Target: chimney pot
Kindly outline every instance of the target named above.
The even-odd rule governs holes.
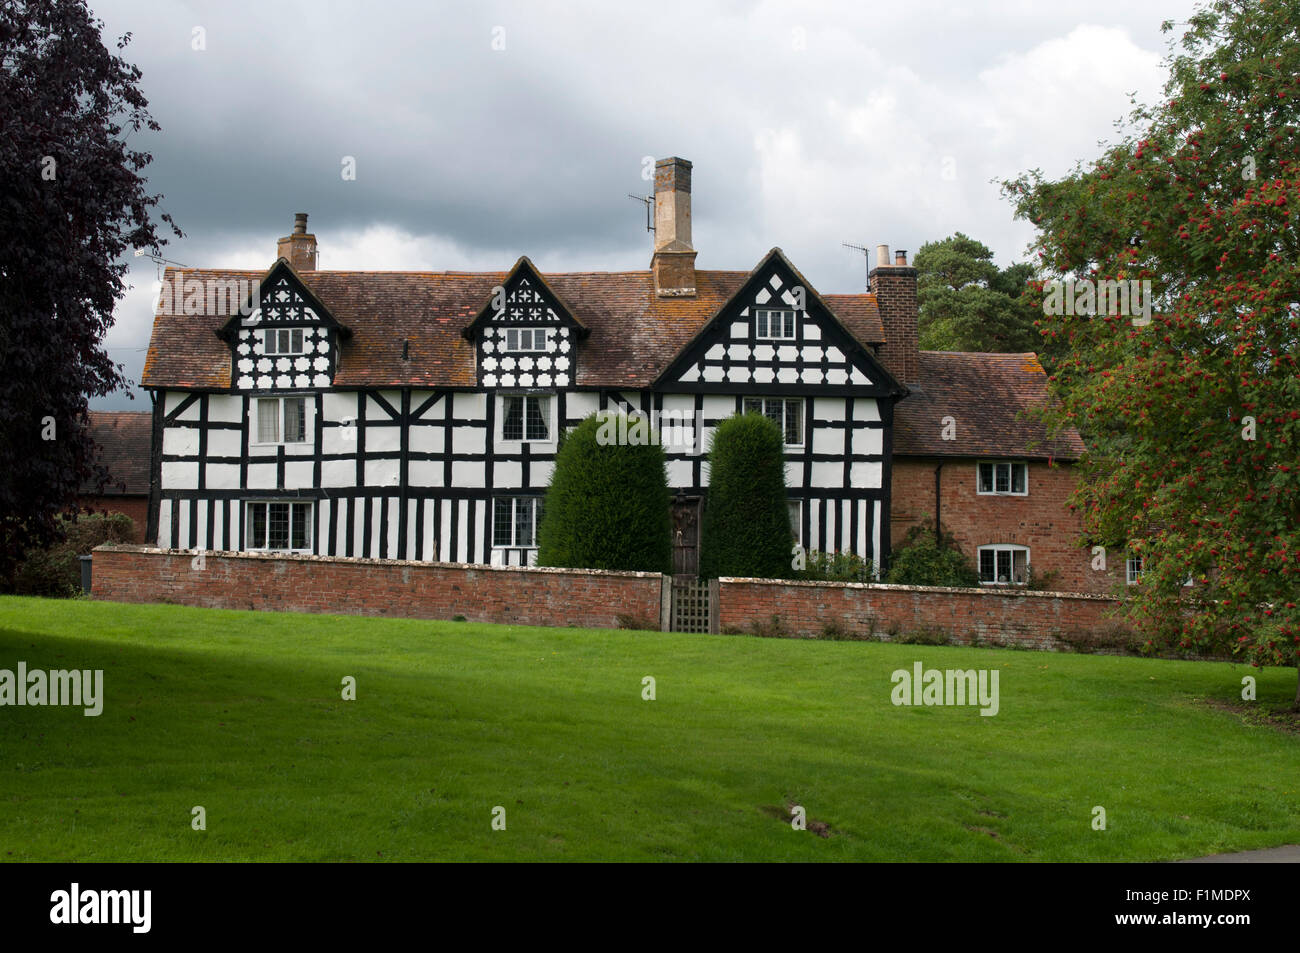
[[[295,213],[294,233],[299,235],[306,234],[306,230],[308,213]]]
[[[886,244],[878,244],[877,248],[876,263],[876,267],[885,267],[889,265],[889,246]]]
[[[907,254],[906,250],[896,250],[895,255],[895,265],[902,266],[907,266]]]

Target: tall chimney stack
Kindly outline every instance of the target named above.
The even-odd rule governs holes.
[[[695,252],[691,242],[691,162],[677,157],[657,160],[655,170],[655,246],[651,264],[657,295],[666,297],[695,295]]]
[[[280,238],[277,243],[277,257],[286,259],[298,271],[316,270],[317,256],[317,243],[314,235],[307,232],[307,213],[296,213],[292,235]]]
[[[906,251],[899,250],[891,264],[888,244],[877,245],[877,264],[869,274],[870,286],[875,295],[886,338],[880,355],[885,366],[894,377],[906,386],[919,381],[919,344],[918,333],[919,311],[917,299],[917,270],[907,265]]]

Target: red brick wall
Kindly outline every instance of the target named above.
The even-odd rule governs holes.
[[[205,554],[203,568],[193,568],[194,553],[122,545],[98,547],[93,553],[92,594],[95,598],[125,602],[165,602],[204,607],[448,619],[460,614],[470,621],[535,625],[615,628],[620,614],[648,621],[658,629],[664,576],[642,573],[513,568],[245,553]]]
[[[1114,595],[1114,582],[1123,568],[1123,553],[1107,554],[1107,572],[1093,571],[1091,550],[1077,545],[1081,530],[1081,518],[1069,510],[1067,501],[1075,486],[1071,464],[1028,463],[1028,496],[994,496],[977,494],[977,460],[894,457],[891,486],[891,546],[900,546],[909,528],[935,515],[935,467],[942,461],[940,505],[941,526],[953,534],[962,550],[974,563],[979,545],[1006,543],[1029,546],[1031,565],[1037,573],[1056,571],[1050,587],[1062,591]]]
[[[1086,643],[1096,651],[1115,648],[1111,641],[1124,641],[1128,628],[1108,616],[1119,604],[1105,597],[1051,592],[925,588],[906,586],[726,579],[719,580],[721,631],[750,632],[759,627],[780,629],[779,634],[809,637],[822,635],[825,624],[834,624],[844,633],[862,637],[873,636],[889,641],[926,631],[946,633],[950,642],[961,644],[1012,645],[1029,648],[1057,650]]]
[[[148,497],[137,497],[105,495],[106,496],[84,497],[79,502],[97,512],[122,513],[130,517],[134,525],[132,541],[137,543],[144,542],[148,515]]]

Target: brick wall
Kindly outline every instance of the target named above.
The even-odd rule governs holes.
[[[873,636],[888,641],[926,633],[942,633],[954,644],[1004,645],[1051,650],[1086,647],[1095,651],[1114,650],[1127,641],[1130,629],[1109,616],[1119,604],[1102,596],[1054,592],[1007,591],[722,578],[719,582],[720,627],[723,632],[767,631],[772,634],[808,637],[823,636],[823,627],[831,623],[843,633],[859,637]]]
[[[1077,545],[1081,530],[1081,517],[1069,510],[1067,501],[1075,486],[1071,465],[1028,462],[1028,496],[998,496],[977,494],[977,460],[971,459],[894,457],[891,490],[891,545],[898,548],[910,527],[935,516],[935,467],[941,463],[940,521],[974,563],[979,545],[1004,543],[1028,546],[1030,563],[1035,572],[1057,572],[1050,586],[1062,591],[1114,595],[1116,581],[1122,579],[1124,553],[1108,553],[1106,572],[1093,571],[1091,550]]]
[[[203,607],[445,619],[461,615],[470,621],[564,627],[615,628],[623,617],[646,629],[664,628],[668,578],[659,574],[477,566],[249,553],[206,553],[199,568],[193,552],[110,544],[94,550],[93,597],[122,602],[171,603]],[[936,632],[957,644],[1011,645],[1050,650],[1085,647],[1107,652],[1128,642],[1128,629],[1109,616],[1118,603],[1102,596],[1056,592],[1004,591],[723,578],[717,582],[718,626],[723,631],[819,637],[828,624],[846,635],[892,640]]]
[[[138,546],[112,545],[97,548],[93,553],[92,594],[95,598],[125,602],[165,602],[203,607],[450,619],[459,614],[471,621],[551,626],[617,628],[620,614],[659,625],[665,578],[659,574],[499,567],[246,553],[206,553],[201,568],[194,568],[195,553]]]

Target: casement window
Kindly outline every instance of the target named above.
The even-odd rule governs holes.
[[[504,352],[540,352],[546,350],[549,333],[549,329],[539,328],[506,328]]]
[[[551,400],[549,395],[507,395],[501,395],[501,439],[505,441],[532,441],[545,442],[552,439]]]
[[[306,397],[284,397],[282,398],[257,398],[256,443],[265,444],[298,443],[306,441]]]
[[[977,492],[982,495],[1027,495],[1027,464],[1022,462],[979,462]]]
[[[304,355],[304,338],[303,329],[299,328],[288,329],[266,328],[263,332],[263,353],[267,355]]]
[[[537,548],[537,528],[541,519],[542,497],[498,497],[494,499],[493,524],[493,547],[498,548]]]
[[[1029,551],[1028,547],[1013,545],[987,545],[978,548],[978,563],[981,585],[1023,585],[1028,581]]]
[[[755,309],[755,335],[757,339],[780,340],[793,340],[796,336],[796,324],[794,311],[789,310]]]
[[[804,402],[802,398],[744,398],[744,413],[758,413],[763,414],[773,420],[783,432],[785,445],[789,447],[801,447],[804,442]]]
[[[1141,581],[1143,570],[1143,561],[1141,556],[1137,555],[1129,555],[1126,559],[1126,585],[1134,585]]]
[[[312,545],[313,502],[272,502],[248,502],[246,517],[246,550],[311,551]]]
[[[788,501],[787,504],[791,529],[794,539],[797,544],[802,545],[802,538],[801,534],[802,524],[802,501]]]

